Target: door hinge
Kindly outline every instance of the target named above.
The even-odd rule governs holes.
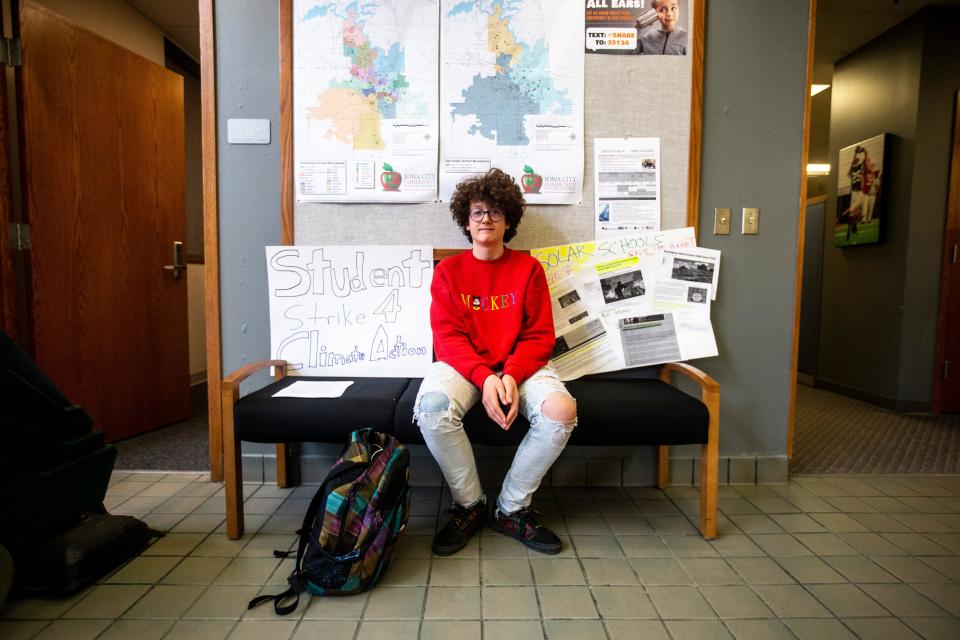
[[[7,38],[0,39],[0,62],[9,66],[21,66],[22,62],[21,55],[21,47],[20,40],[15,38]]]
[[[952,264],[956,264],[958,260],[958,244],[955,243],[952,248],[952,258],[951,260]]]
[[[943,369],[943,380],[947,380],[949,376],[949,361],[945,360],[944,362]]]
[[[29,224],[21,223],[9,223],[9,229],[10,245],[12,249],[19,251],[27,250],[31,249],[31,241]]]

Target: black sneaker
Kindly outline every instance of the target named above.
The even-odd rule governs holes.
[[[495,529],[519,540],[532,549],[547,554],[556,554],[560,552],[562,547],[561,541],[554,533],[544,526],[538,523],[535,517],[536,512],[526,509],[522,509],[512,514],[504,514],[497,508],[491,519],[491,526]]]
[[[466,546],[471,536],[482,528],[488,519],[488,511],[486,503],[481,500],[472,507],[468,508],[455,503],[452,508],[444,511],[453,515],[443,528],[436,533],[432,546],[433,553],[440,556],[447,556],[457,552]]]

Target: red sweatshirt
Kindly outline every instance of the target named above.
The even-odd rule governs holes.
[[[432,300],[430,317],[436,358],[452,366],[481,390],[486,378],[496,370],[512,376],[520,384],[547,363],[555,343],[553,322],[548,287],[540,264],[528,255],[505,248],[503,255],[494,260],[479,260],[469,251],[444,260],[435,269],[431,287]]]

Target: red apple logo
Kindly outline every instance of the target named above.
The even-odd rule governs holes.
[[[398,191],[402,181],[402,175],[398,172],[394,171],[392,166],[388,163],[384,163],[383,166],[384,171],[380,174],[380,179],[382,186],[385,191]]]
[[[521,178],[521,185],[525,193],[539,193],[543,180],[542,176],[536,173],[534,169],[527,165],[524,165],[524,173]]]

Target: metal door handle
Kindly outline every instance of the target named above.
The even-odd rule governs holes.
[[[177,279],[181,278],[187,267],[183,260],[183,242],[179,241],[173,241],[173,265],[164,265],[162,269],[168,270],[173,272],[173,277]]]

